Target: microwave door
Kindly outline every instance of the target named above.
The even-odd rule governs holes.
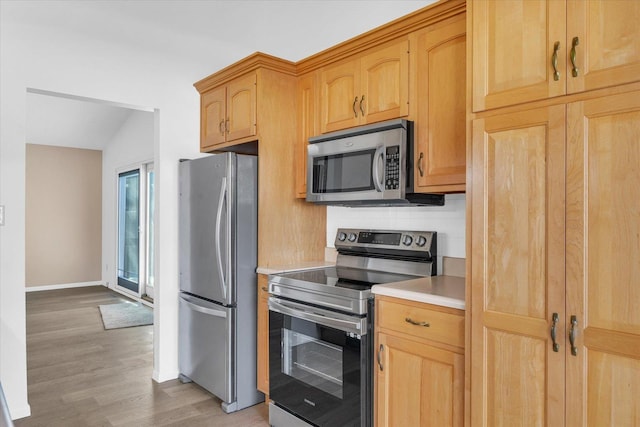
[[[347,201],[356,198],[370,199],[375,198],[380,198],[384,191],[385,169],[385,152],[384,147],[376,147],[357,150],[345,150],[341,152],[332,147],[330,151],[320,143],[308,147],[308,189],[307,200],[317,202]]]

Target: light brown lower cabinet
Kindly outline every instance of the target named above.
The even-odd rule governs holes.
[[[269,336],[268,285],[268,276],[263,274],[258,274],[258,282],[257,325],[257,387],[259,391],[263,392],[268,400],[269,388],[269,358],[268,354],[269,346]]]
[[[463,426],[464,419],[464,311],[376,295],[376,333],[374,370],[375,384],[375,425],[379,427],[408,426]]]
[[[640,288],[638,284],[640,266],[640,90],[624,92],[619,87],[618,92],[572,102],[518,111],[503,112],[474,120],[473,127],[471,330],[471,402],[471,424],[489,426],[640,426]]]

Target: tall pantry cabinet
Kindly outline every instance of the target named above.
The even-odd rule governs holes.
[[[640,201],[640,25],[640,3],[610,0],[572,1],[488,0],[468,3],[468,40],[472,87],[471,177],[469,189],[471,206],[470,373],[470,425],[525,425],[571,426],[640,425]]]

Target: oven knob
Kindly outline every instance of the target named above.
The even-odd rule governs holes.
[[[356,234],[354,233],[350,233],[348,236],[348,240],[351,242],[355,242],[356,240]]]
[[[403,239],[403,244],[406,246],[410,246],[412,244],[413,240],[413,238],[409,235],[405,235]]]
[[[426,244],[426,238],[423,236],[418,236],[418,237],[416,241],[417,246],[422,247]]]
[[[346,233],[342,232],[339,232],[338,236],[338,240],[340,241],[344,241],[347,237]]]

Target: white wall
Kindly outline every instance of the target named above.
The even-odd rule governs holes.
[[[255,36],[255,45],[238,47],[232,51],[203,49],[199,58],[173,57],[165,51],[136,47],[134,40],[118,45],[91,33],[91,27],[86,27],[83,34],[71,33],[69,27],[46,21],[47,14],[38,16],[45,21],[32,20],[29,8],[55,8],[59,2],[22,2],[0,1],[0,166],[0,204],[5,206],[5,226],[0,226],[0,377],[13,419],[27,416],[31,413],[27,399],[25,305],[25,147],[26,91],[30,88],[115,102],[155,110],[153,146],[157,192],[155,322],[154,327],[154,378],[160,382],[177,376],[177,230],[178,159],[198,156],[199,122],[199,96],[192,86],[194,82],[255,51],[261,51],[277,55],[282,47],[265,45],[270,38]],[[424,6],[428,1],[378,2],[379,7],[360,13],[366,6],[365,2],[351,2],[352,20],[341,12],[341,19],[369,28]],[[318,52],[308,50],[309,41],[330,37],[341,41],[352,37],[353,24],[332,25],[330,33],[301,31],[302,37],[289,37],[286,49],[292,56],[284,59],[298,60]],[[274,19],[269,20],[270,29],[291,29],[291,23],[308,18],[287,16],[287,7]],[[67,4],[78,22],[82,21],[82,8]],[[234,40],[233,34],[221,32],[225,40]],[[115,29],[126,23],[117,21],[110,26]],[[161,40],[166,43],[180,39],[167,37]],[[153,2],[140,2],[151,8]],[[243,6],[251,8],[249,2],[243,2]],[[238,32],[245,32],[239,24]]]
[[[464,194],[445,195],[445,206],[357,208],[333,207],[327,207],[327,246],[333,247],[335,239],[337,228],[366,228],[384,230],[419,231],[437,231],[438,275],[442,273],[442,256],[465,258],[465,214],[466,198]]]
[[[109,142],[103,151],[102,178],[102,276],[102,282],[108,282],[110,288],[114,288],[116,283],[117,229],[117,175],[123,168],[138,167],[143,163],[152,162],[154,158],[154,113],[142,111],[132,111],[127,119],[119,130]]]
[[[192,84],[212,70],[201,70],[197,65],[170,61],[161,56],[147,57],[144,52],[132,51],[126,46],[117,46],[60,32],[48,32],[37,27],[21,26],[5,21],[7,2],[2,2],[0,78],[0,129],[0,204],[6,206],[6,225],[0,228],[0,376],[13,418],[20,418],[31,414],[27,399],[26,366],[24,223],[26,90],[32,88],[158,109],[158,120],[154,120],[154,143],[158,204],[156,309],[160,315],[154,326],[154,378],[159,381],[175,378],[177,373],[177,164],[179,158],[198,154],[199,124],[199,97]]]

